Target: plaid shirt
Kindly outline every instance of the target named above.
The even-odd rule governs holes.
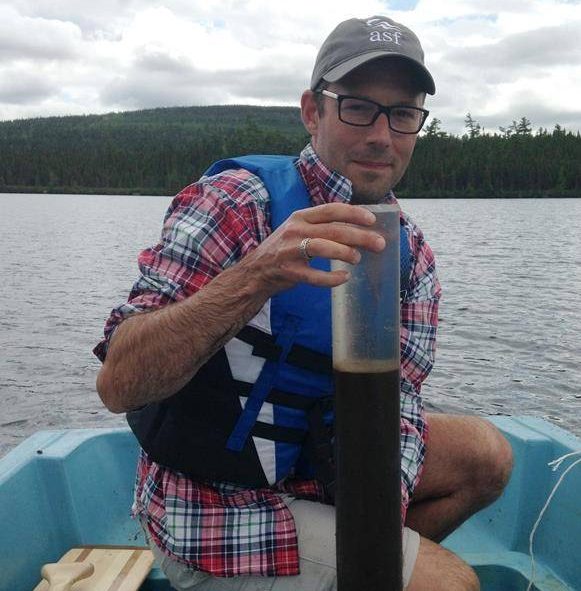
[[[324,493],[318,481],[287,480],[272,488],[250,489],[225,483],[199,482],[155,463],[141,450],[138,462],[133,513],[144,519],[153,540],[168,555],[197,569],[219,576],[253,575],[276,576],[299,574],[298,542],[293,518],[279,493],[324,502]],[[139,257],[140,277],[134,285],[127,302],[114,309],[105,326],[105,337],[94,350],[101,361],[105,358],[108,341],[117,325],[128,316],[184,299],[203,287],[215,276],[249,252],[269,235],[269,197],[262,181],[247,170],[228,171],[188,186],[175,197],[165,217],[161,240],[157,245],[142,252]],[[409,235],[413,266],[409,289],[401,305],[401,403],[402,521],[423,465],[428,428],[419,389],[433,366],[440,286],[435,273],[434,257],[421,232],[403,212],[400,218]],[[313,205],[334,202],[350,202],[351,181],[325,167],[309,144],[300,155],[298,168],[309,190]],[[396,202],[391,192],[385,201]]]

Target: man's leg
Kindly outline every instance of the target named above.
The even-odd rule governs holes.
[[[330,591],[336,591],[335,508],[330,506],[303,500],[292,500],[286,499],[294,517],[298,535],[302,574],[298,577],[279,577],[271,588],[271,591],[307,591],[323,589]],[[419,538],[419,549],[417,533],[406,531],[403,541],[404,582],[406,591],[479,591],[480,585],[475,573],[470,566],[451,552],[424,538]]]
[[[319,590],[336,591],[335,508],[330,506],[303,500],[294,500],[286,498],[287,503],[295,519],[299,541],[301,575],[297,577],[278,577],[270,589],[272,591],[306,591]],[[424,538],[419,538],[419,549],[417,533],[407,531],[404,535],[403,543],[404,581],[406,591],[479,591],[480,587],[477,577],[471,567],[451,552]]]
[[[439,545],[427,539],[422,537],[416,562],[409,585],[405,591],[480,591],[480,585],[477,577],[473,569],[456,555]]]
[[[507,483],[512,469],[512,450],[509,443],[490,422],[477,417],[428,414],[429,435],[424,469],[408,510],[406,525],[430,540],[440,541],[453,531],[470,516],[492,502],[501,494]]]

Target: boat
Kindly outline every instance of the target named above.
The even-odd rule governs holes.
[[[111,429],[80,429],[37,432],[0,460],[0,591],[31,591],[41,581],[41,566],[56,561],[71,548],[89,545],[145,546],[139,524],[130,517],[135,466],[138,452],[137,442],[128,428]],[[528,417],[493,417],[493,422],[506,434],[514,449],[515,465],[510,482],[502,496],[493,504],[470,519],[444,541],[444,545],[459,555],[474,567],[481,581],[483,591],[526,591],[531,577],[530,533],[535,529],[532,547],[535,561],[533,591],[581,591],[581,473],[581,440],[543,419]],[[141,586],[142,591],[165,591],[171,588],[160,569],[154,566]],[[562,463],[556,471],[547,464],[564,456]]]

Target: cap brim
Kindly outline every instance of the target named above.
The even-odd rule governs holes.
[[[420,74],[423,82],[422,87],[429,95],[434,95],[436,90],[434,81],[431,75],[427,69],[421,62],[397,53],[382,51],[373,51],[357,56],[346,61],[333,68],[322,77],[326,82],[336,82],[356,68],[370,61],[380,58],[395,58],[405,60],[414,66]]]

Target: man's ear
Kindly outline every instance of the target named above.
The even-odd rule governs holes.
[[[315,98],[315,94],[310,90],[305,90],[302,95],[301,100],[301,113],[302,121],[306,129],[311,136],[315,136],[318,129],[319,115]]]

